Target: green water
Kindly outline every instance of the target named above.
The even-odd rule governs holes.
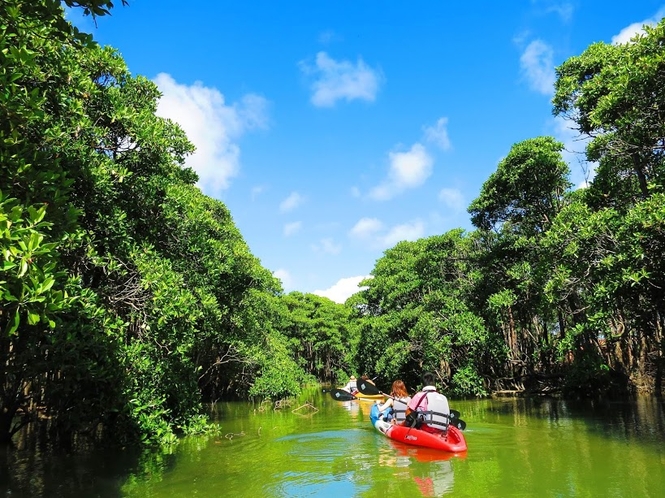
[[[468,424],[465,433],[469,449],[465,455],[453,455],[401,445],[384,438],[369,425],[369,402],[337,402],[317,389],[309,392],[289,406],[274,411],[273,406],[244,403],[220,403],[211,410],[221,426],[221,436],[185,438],[172,453],[90,452],[67,455],[50,451],[0,450],[0,497],[201,497],[218,496],[241,497],[406,497],[454,495],[476,497],[520,496],[579,497],[665,497],[665,408],[662,400],[647,398],[618,403],[564,402],[550,399],[457,401],[450,402]]]

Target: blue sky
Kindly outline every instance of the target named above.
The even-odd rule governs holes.
[[[117,47],[132,73],[155,80],[163,94],[158,113],[180,123],[198,150],[187,162],[200,174],[199,186],[206,194],[224,201],[254,255],[282,281],[285,291],[313,292],[343,303],[386,250],[401,240],[414,240],[457,228],[472,229],[466,209],[512,144],[541,135],[553,135],[566,144],[574,183],[582,186],[592,169],[579,162],[582,145],[565,122],[552,116],[551,107],[555,67],[595,42],[618,43],[627,41],[645,23],[656,23],[665,13],[662,1],[580,1],[520,0],[484,2],[320,0],[316,2],[131,0],[128,8],[118,3],[111,16],[93,22],[70,12],[69,17],[101,44]]]

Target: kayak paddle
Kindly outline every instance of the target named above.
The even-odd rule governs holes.
[[[458,417],[460,417],[460,412],[456,410],[450,410],[450,416],[449,423],[454,426],[463,431],[466,427],[466,422]]]
[[[389,396],[379,390],[375,385],[365,380],[361,380],[357,381],[357,387],[360,392],[365,395],[369,395],[371,396],[376,395],[380,395]]]
[[[330,392],[332,398],[338,401],[349,401],[354,400],[356,399],[354,395],[342,389],[331,389]]]

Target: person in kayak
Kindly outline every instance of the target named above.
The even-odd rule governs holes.
[[[357,381],[356,376],[352,375],[347,383],[342,389],[349,392],[354,395],[358,392],[357,387]]]
[[[450,419],[450,411],[447,398],[436,390],[434,374],[427,372],[423,376],[423,382],[424,386],[420,392],[416,393],[408,404],[406,411],[406,419],[403,425],[407,425],[432,433],[439,433],[446,432]]]
[[[361,376],[361,380],[365,381],[373,385],[375,385],[374,381],[366,374],[365,374]]]
[[[378,401],[376,402],[378,406],[378,410],[381,414],[381,418],[392,423],[400,423],[404,421],[406,416],[406,409],[411,398],[403,381],[398,379],[393,382],[390,394],[386,402],[382,404]]]

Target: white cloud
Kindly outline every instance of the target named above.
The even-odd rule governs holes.
[[[612,44],[617,45],[626,43],[630,42],[635,35],[644,33],[643,26],[646,23],[642,22],[637,22],[639,23],[634,23],[624,28],[616,35],[612,37],[611,42]]]
[[[162,94],[158,104],[157,115],[170,119],[181,126],[189,139],[196,147],[196,152],[186,159],[186,165],[194,169],[199,175],[199,185],[205,193],[213,196],[229,186],[230,179],[238,173],[240,165],[240,149],[235,141],[246,131],[254,128],[266,126],[266,111],[267,101],[262,97],[255,95],[246,95],[239,104],[227,105],[224,97],[217,89],[203,86],[202,82],[197,82],[190,86],[177,83],[169,74],[160,73],[154,80]]]
[[[417,220],[416,221],[409,223],[398,225],[390,229],[388,233],[380,239],[384,247],[391,247],[401,241],[413,241],[423,237],[425,230],[424,222]]]
[[[328,298],[335,302],[342,304],[352,295],[368,287],[358,287],[360,282],[372,276],[355,276],[353,277],[343,278],[341,279],[328,289],[322,290],[317,290],[313,291],[313,294]]]
[[[279,208],[280,212],[285,213],[294,210],[304,202],[304,197],[297,192],[292,192],[288,197],[281,202]]]
[[[254,200],[261,194],[266,190],[266,186],[259,185],[257,186],[252,187],[251,192],[251,199]]]
[[[300,221],[295,221],[297,222],[288,223],[284,225],[283,232],[284,236],[288,237],[298,232],[302,227],[302,222]]]
[[[639,22],[634,23],[622,29],[619,34],[616,35],[612,38],[611,43],[616,45],[621,44],[628,43],[635,35],[644,33],[643,25],[654,26],[665,16],[665,7],[663,7],[652,17]]]
[[[338,100],[344,99],[348,101],[359,99],[374,102],[381,79],[380,71],[373,69],[365,64],[360,57],[356,64],[343,60],[338,62],[333,59],[325,52],[319,52],[316,57],[315,67],[308,66],[304,61],[300,63],[301,70],[308,75],[312,75],[316,78],[312,85],[312,91],[311,102],[318,107],[333,107]]]
[[[361,218],[349,232],[350,236],[363,241],[370,247],[374,249],[385,249],[393,246],[398,242],[405,240],[412,241],[424,236],[425,230],[425,224],[420,220],[415,220],[409,223],[401,224],[388,229],[385,226],[380,220],[373,218]]]
[[[415,143],[408,152],[393,152],[389,153],[390,166],[387,180],[371,190],[369,196],[375,200],[388,200],[407,189],[418,187],[424,183],[427,178],[431,175],[433,167],[433,160],[423,145]]]
[[[546,12],[553,12],[557,14],[562,20],[562,21],[566,22],[571,21],[574,10],[574,6],[570,3],[565,2],[561,3],[557,2],[549,4],[546,8]]]
[[[273,272],[273,276],[281,281],[283,289],[287,292],[294,288],[293,283],[293,278],[287,270],[283,269],[279,269]]]
[[[383,228],[383,224],[380,220],[373,218],[363,218],[358,221],[350,231],[350,235],[359,238],[365,238],[373,236],[375,233],[380,232]]]
[[[515,45],[520,46],[520,47],[525,45],[526,41],[533,36],[530,30],[527,29],[519,32],[515,35],[514,36],[512,40]]]
[[[553,60],[553,52],[552,48],[541,40],[535,40],[528,45],[520,58],[520,63],[522,72],[532,89],[542,94],[549,95],[553,94],[556,75]]]
[[[460,190],[456,189],[444,188],[439,192],[439,198],[445,205],[456,213],[461,212],[465,209],[465,203],[464,198]]]
[[[415,143],[408,152],[389,154],[391,163],[390,171],[389,175],[394,184],[400,187],[411,188],[419,186],[430,176],[432,169],[432,160],[425,149],[421,144]]]
[[[341,244],[336,244],[332,238],[325,238],[321,239],[319,243],[312,246],[312,249],[316,252],[321,252],[329,254],[336,255],[340,253],[342,249]]]
[[[321,32],[318,38],[319,42],[325,45],[328,45],[334,42],[341,41],[344,39],[333,30],[329,29]]]
[[[425,139],[429,142],[434,143],[444,150],[449,150],[451,147],[447,129],[448,122],[448,118],[444,117],[438,119],[435,126],[424,127]]]
[[[254,94],[247,94],[242,97],[240,105],[234,104],[234,110],[236,111],[242,130],[260,129],[264,129],[268,127],[268,117],[267,113],[268,101],[262,96]]]

